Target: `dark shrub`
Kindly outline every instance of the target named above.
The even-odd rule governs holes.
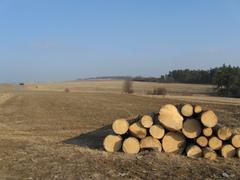
[[[166,95],[167,94],[167,90],[164,88],[155,88],[151,91],[148,91],[147,94],[152,95]]]

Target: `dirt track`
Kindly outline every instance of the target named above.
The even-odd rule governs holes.
[[[115,94],[79,93],[41,92],[22,92],[15,95],[0,105],[0,175],[2,179],[100,179],[110,178],[117,179],[121,177],[139,179],[143,178],[152,179],[204,179],[209,178],[213,179],[220,178],[224,178],[225,172],[231,179],[240,179],[240,173],[239,171],[240,163],[239,159],[230,159],[226,160],[219,158],[217,162],[213,162],[202,159],[190,159],[182,156],[153,152],[144,152],[139,155],[126,155],[122,153],[109,154],[101,150],[101,148],[93,149],[73,144],[63,143],[67,140],[78,136],[85,133],[92,132],[109,124],[116,118],[133,116],[137,114],[142,114],[152,111],[158,111],[161,105],[168,103],[179,103],[176,100],[164,98],[154,98]],[[216,111],[220,118],[220,122],[232,126],[240,126],[240,121],[239,117],[240,105],[214,104],[202,103],[203,107],[212,109]],[[90,139],[97,142],[97,137],[89,136]]]

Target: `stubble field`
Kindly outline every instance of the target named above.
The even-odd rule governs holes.
[[[216,162],[203,159],[190,159],[184,156],[153,152],[143,152],[137,155],[127,155],[120,152],[111,154],[104,151],[100,145],[98,135],[101,135],[101,130],[97,130],[112,123],[114,119],[122,117],[133,117],[139,114],[143,114],[154,111],[159,111],[161,105],[168,103],[172,103],[197,102],[205,108],[214,110],[219,117],[220,122],[232,127],[240,127],[240,99],[228,98],[211,97],[207,95],[212,90],[213,86],[178,84],[134,83],[134,89],[136,93],[132,95],[121,94],[121,81],[79,81],[77,82],[51,83],[39,84],[26,84],[25,87],[17,87],[5,88],[0,97],[0,142],[0,175],[1,179],[120,179],[118,178],[131,179],[223,179],[227,176],[232,179],[240,179],[240,173],[239,171],[240,163],[239,159],[227,159],[219,158]],[[170,95],[153,97],[144,95],[144,92],[155,87],[164,86],[168,91]],[[65,93],[64,88],[69,88],[71,93]]]

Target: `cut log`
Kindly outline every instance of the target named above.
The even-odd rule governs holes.
[[[198,114],[202,112],[202,107],[200,105],[196,105],[194,108],[194,113]]]
[[[182,134],[178,132],[170,132],[166,133],[162,140],[162,146],[164,151],[168,153],[171,153],[180,154],[184,151],[186,144],[186,140],[183,134]]]
[[[213,132],[212,128],[205,127],[205,129],[204,127],[202,132],[204,136],[208,137],[212,136]]]
[[[132,123],[134,124],[130,125],[129,130],[130,132],[134,137],[142,139],[142,138],[146,137],[147,133],[147,132],[146,128],[143,127],[140,122],[135,122],[137,123]]]
[[[140,144],[140,148],[143,149],[157,149],[160,153],[162,150],[162,146],[159,140],[155,138],[152,137],[152,136],[148,136],[144,138],[142,140],[141,138]]]
[[[232,131],[234,135],[235,135],[239,134],[240,136],[240,128],[234,128]]]
[[[231,140],[232,145],[236,148],[240,148],[240,135],[238,134],[236,135],[234,135]]]
[[[221,141],[218,137],[214,136],[210,138],[208,143],[209,147],[213,149],[214,150],[220,150],[222,147],[222,139]]]
[[[122,148],[125,153],[130,154],[137,154],[140,150],[140,145],[138,139],[134,137],[130,137],[124,140]]]
[[[221,155],[225,158],[230,158],[235,156],[236,152],[236,150],[232,145],[228,144],[226,145],[224,145],[221,149]]]
[[[116,152],[120,150],[122,145],[122,137],[118,135],[110,135],[106,136],[103,142],[104,149],[108,152]]]
[[[195,145],[191,145],[187,147],[186,150],[187,157],[196,158],[202,157],[202,150],[199,146]]]
[[[128,121],[125,119],[118,119],[114,121],[112,125],[112,128],[114,132],[115,133],[119,135],[123,135],[124,134],[128,131],[129,125]]]
[[[186,117],[191,117],[193,114],[193,106],[190,104],[186,104],[182,106],[181,111],[182,115]]]
[[[238,148],[237,153],[238,158],[240,158],[240,148],[239,150]]]
[[[154,125],[150,128],[149,132],[151,136],[157,139],[162,139],[165,133],[165,129],[160,125]]]
[[[186,119],[183,124],[183,126],[182,131],[184,135],[188,138],[192,139],[197,137],[201,134],[202,128],[201,129],[201,124],[198,120],[194,119]]]
[[[196,141],[197,144],[202,147],[206,147],[208,144],[208,140],[205,136],[201,136],[197,138]]]
[[[203,113],[202,113],[201,117],[201,121],[204,126],[212,128],[212,127],[216,126],[216,125],[218,121],[218,119],[216,115],[213,111],[209,110],[210,111],[207,111]]]
[[[173,131],[177,131],[181,130],[183,124],[183,120],[184,120],[180,113],[179,113],[177,109],[174,105],[170,104],[166,104],[168,105],[165,105],[160,109],[159,120],[161,124],[169,130]]]
[[[204,148],[203,151],[203,157],[210,160],[216,160],[217,156],[217,154],[213,149],[206,147],[208,148]]]
[[[152,117],[148,115],[144,115],[141,119],[141,123],[143,127],[148,128],[150,128],[153,124],[153,118]]]
[[[226,141],[224,140],[229,140],[230,139],[232,135],[232,131],[231,128],[223,126],[224,127],[220,127],[217,131],[217,134],[219,138],[220,139]]]

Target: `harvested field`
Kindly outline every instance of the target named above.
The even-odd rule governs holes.
[[[189,179],[190,176],[193,179],[223,179],[227,176],[232,179],[239,179],[240,175],[239,169],[240,165],[239,159],[228,159],[218,158],[216,162],[203,159],[191,159],[184,156],[153,152],[142,152],[137,155],[127,155],[121,152],[115,153],[108,153],[103,150],[99,141],[99,137],[103,136],[105,132],[103,128],[112,123],[116,119],[122,117],[133,117],[138,114],[143,114],[154,111],[159,111],[160,106],[169,103],[175,104],[192,102],[192,99],[179,100],[169,97],[148,97],[132,95],[123,95],[119,93],[100,93],[70,92],[70,93],[47,91],[26,91],[16,93],[9,99],[0,105],[0,175],[2,179],[104,179],[107,177],[114,179],[124,178],[143,179]],[[226,102],[220,103],[217,101],[213,103],[206,101],[202,101],[198,104],[207,109],[213,109],[219,117],[219,122],[231,127],[240,127],[240,121],[239,117],[240,105],[237,100],[234,104]]]
[[[25,88],[26,90],[51,91],[64,91],[65,88],[69,88],[71,92],[102,92],[121,93],[123,81],[121,80],[83,80],[79,81],[74,81],[62,82],[52,83],[26,84]],[[214,85],[189,84],[167,83],[163,83],[141,82],[134,82],[133,84],[133,88],[136,94],[146,94],[147,91],[152,90],[155,88],[166,88],[169,94],[173,94],[178,95],[182,94],[187,95],[192,95],[197,94],[208,95],[208,94],[213,92]]]

